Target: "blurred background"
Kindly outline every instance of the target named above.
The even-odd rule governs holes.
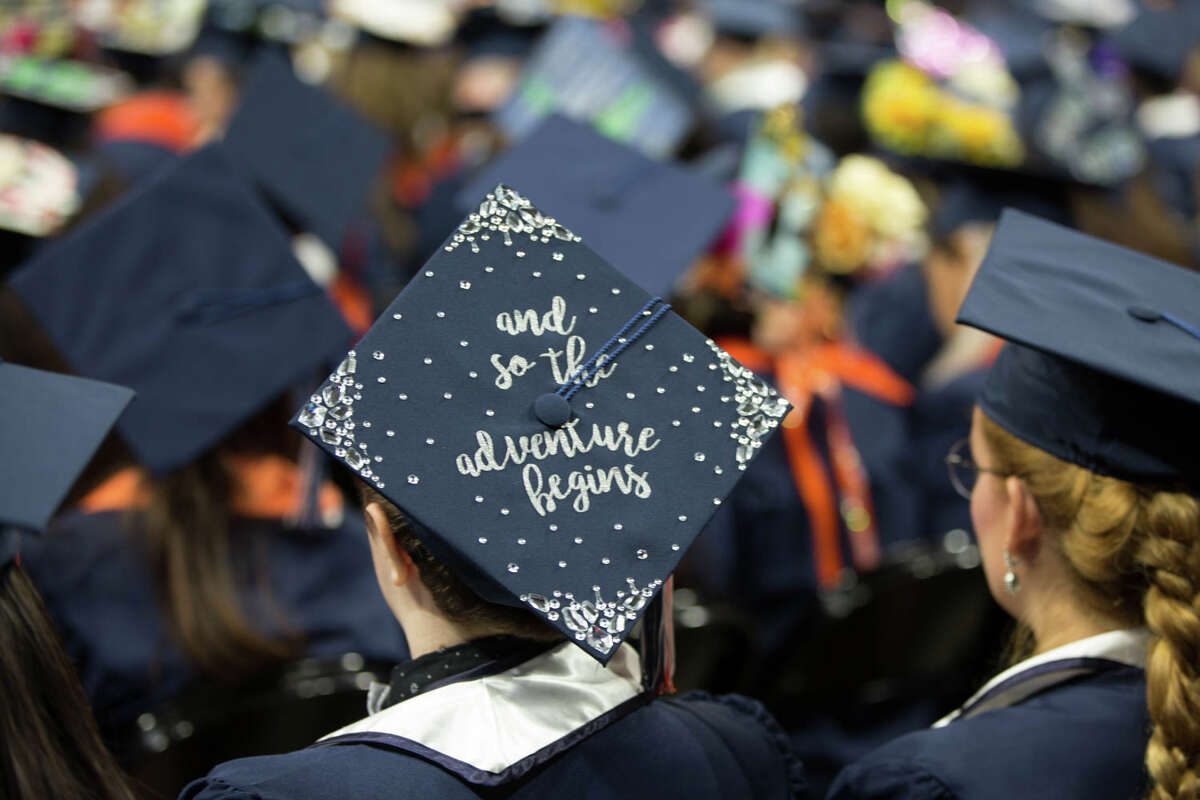
[[[839,767],[896,734],[931,724],[1005,662],[1009,628],[982,581],[968,510],[943,457],[968,430],[974,395],[999,345],[984,334],[955,326],[954,316],[1003,208],[1012,206],[1190,268],[1200,265],[1200,2],[1157,0],[800,1],[770,0],[4,0],[0,15],[0,277],[98,228],[191,153],[218,142],[305,272],[360,335],[440,245],[495,211],[479,204],[499,179],[513,185],[652,293],[669,292],[676,311],[782,390],[796,408],[709,525],[676,574],[677,687],[760,697],[794,739],[818,798]],[[362,714],[362,691],[404,647],[290,652],[263,667],[228,671],[198,659],[185,679],[106,705],[102,682],[90,681],[87,637],[138,640],[141,623],[117,616],[71,622],[42,585],[93,700],[107,740],[148,797],[169,797],[221,759],[298,747]],[[47,367],[28,352],[39,327],[0,296],[0,357]],[[353,477],[327,469],[314,449],[292,442],[280,446],[311,488],[326,480],[353,507]],[[205,212],[180,203],[178,247],[191,248],[188,218]],[[161,269],[179,267],[166,248]],[[109,269],[101,246],[95,269]]]

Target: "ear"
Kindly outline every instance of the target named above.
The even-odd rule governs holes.
[[[1016,476],[1009,476],[1005,481],[1005,488],[1009,501],[1009,530],[1004,544],[1014,556],[1027,560],[1034,558],[1041,544],[1044,527],[1042,516],[1034,496],[1022,479]]]
[[[416,566],[407,552],[399,544],[388,522],[386,514],[380,504],[374,502],[368,504],[364,510],[369,542],[375,563],[386,567],[390,582],[397,587],[405,585],[417,574]]]

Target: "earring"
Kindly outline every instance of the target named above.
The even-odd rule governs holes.
[[[1004,581],[1006,588],[1010,593],[1016,595],[1020,590],[1020,581],[1013,568],[1019,563],[1019,559],[1013,558],[1006,547],[1003,552],[1004,563],[1007,569],[1004,577]]]

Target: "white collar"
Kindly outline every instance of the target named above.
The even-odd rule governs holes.
[[[990,680],[958,709],[934,723],[933,727],[942,727],[958,719],[971,717],[986,711],[1013,705],[1040,691],[1084,674],[1096,671],[1101,660],[1144,670],[1147,660],[1150,632],[1145,627],[1111,631],[1078,640],[1031,657],[1003,671]]]
[[[437,761],[457,772],[480,771],[489,784],[501,773],[642,694],[640,658],[631,646],[623,644],[605,667],[569,641],[502,673],[437,687],[385,709],[322,738],[321,743],[361,740],[382,741],[402,750],[437,753]]]

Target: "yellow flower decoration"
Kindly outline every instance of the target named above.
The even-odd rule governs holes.
[[[1005,113],[985,105],[964,101],[940,88],[934,81],[918,69],[900,61],[889,61],[876,66],[866,82],[862,98],[862,112],[865,125],[873,138],[890,149],[903,154],[963,160],[987,166],[1018,166],[1024,158],[1024,146],[1010,119]]]

